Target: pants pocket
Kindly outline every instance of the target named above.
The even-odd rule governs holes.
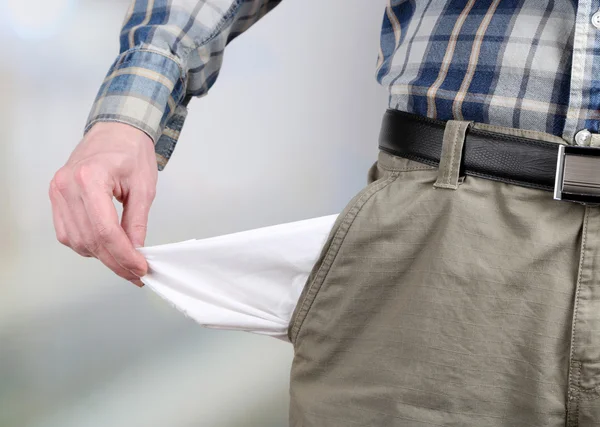
[[[319,291],[354,220],[364,205],[377,193],[396,180],[399,172],[389,172],[378,169],[376,162],[369,172],[369,184],[354,197],[346,206],[334,224],[319,257],[310,274],[291,319],[288,334],[290,340],[294,345],[303,323]]]

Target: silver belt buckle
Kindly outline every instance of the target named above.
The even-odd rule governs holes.
[[[559,145],[554,192],[554,199],[570,201],[585,204],[600,204],[600,148]]]

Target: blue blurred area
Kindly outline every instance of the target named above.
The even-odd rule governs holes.
[[[96,260],[82,259],[55,241],[47,192],[48,183],[78,141],[96,91],[118,49],[118,32],[128,1],[0,0],[0,94],[0,291],[0,427],[152,427],[231,426],[282,427],[287,425],[288,373],[293,354],[291,345],[270,338],[230,332],[204,330],[184,317],[146,289],[139,290],[109,273]],[[221,76],[208,97],[193,102],[176,154],[160,177],[158,193],[151,215],[147,244],[152,245],[209,236],[338,212],[365,183],[367,169],[376,158],[376,141],[381,115],[386,105],[386,92],[375,84],[374,75],[380,19],[385,1],[288,0],[228,48]],[[260,60],[260,66],[248,68],[251,60]]]

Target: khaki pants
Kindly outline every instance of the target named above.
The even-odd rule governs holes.
[[[354,198],[339,217],[300,298],[289,332],[296,351],[291,374],[290,427],[415,426],[600,426],[600,208],[553,200],[551,193],[473,177],[456,179],[456,189],[433,187],[441,170],[447,170],[448,159],[443,157],[440,169],[383,153],[370,173],[370,184]]]

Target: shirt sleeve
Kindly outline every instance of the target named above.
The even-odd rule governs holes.
[[[187,113],[187,104],[191,98],[205,95],[217,79],[226,45],[275,7],[282,0],[133,0],[126,16],[120,36],[120,54],[110,68],[101,86],[91,111],[85,129],[86,133],[96,122],[111,121],[129,124],[147,133],[154,140],[158,166],[161,171],[173,152]]]

